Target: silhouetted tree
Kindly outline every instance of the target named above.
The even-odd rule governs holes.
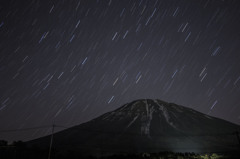
[[[0,140],[0,146],[7,146],[8,144],[8,142],[4,140]]]

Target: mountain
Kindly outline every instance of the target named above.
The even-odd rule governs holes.
[[[186,152],[194,152],[198,153],[209,152],[218,152],[237,151],[239,148],[237,133],[240,129],[240,126],[218,118],[212,117],[189,108],[166,102],[159,100],[143,99],[128,103],[115,110],[102,115],[90,121],[54,134],[53,141],[53,148],[60,151],[76,151],[85,154],[103,154],[126,153],[157,152],[163,151]],[[30,141],[27,144],[44,148],[48,148],[51,135],[34,140]]]

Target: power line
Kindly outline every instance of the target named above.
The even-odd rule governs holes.
[[[0,133],[16,132],[22,131],[26,131],[38,129],[50,128],[53,126],[51,125],[45,125],[45,126],[31,127],[27,128],[15,129],[1,130],[0,129]],[[63,126],[58,125],[55,125],[55,127],[57,127],[68,128]]]

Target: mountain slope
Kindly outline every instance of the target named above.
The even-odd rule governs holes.
[[[199,153],[203,152],[230,151],[237,151],[238,147],[238,142],[237,137],[233,133],[240,130],[240,126],[231,123],[220,119],[203,114],[192,109],[158,100],[145,99],[141,100],[137,100],[127,104],[114,111],[104,114],[101,116],[90,121],[54,134],[54,142],[53,147],[59,150],[74,150],[86,154],[119,153],[124,152],[130,153],[147,152],[172,151],[183,152],[195,152]],[[41,147],[48,147],[50,138],[50,136],[48,136],[28,142],[32,145],[37,145]]]

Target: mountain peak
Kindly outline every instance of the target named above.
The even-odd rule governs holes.
[[[144,111],[144,110],[148,111],[150,108],[153,109],[163,109],[161,108],[166,107],[172,104],[165,102],[158,99],[138,99],[140,100],[136,100],[130,103],[128,103],[124,105],[115,111],[122,110],[120,111],[127,109],[127,110],[129,109],[137,111],[140,110]]]
[[[224,123],[231,127],[233,124],[226,121],[219,121],[222,119],[218,119],[186,107],[177,105],[172,103],[168,103],[158,99],[141,99],[128,103],[113,111],[105,114],[94,120],[101,120],[104,122],[108,122],[116,124],[117,123],[122,123],[119,125],[125,125],[124,129],[131,132],[135,131],[137,126],[138,131],[141,135],[145,135],[150,137],[156,134],[164,134],[168,135],[181,134],[188,132],[194,133],[203,132],[202,127],[205,127],[206,132],[210,132],[214,133],[219,131],[223,131],[225,132],[229,130],[225,129],[221,129],[221,124]],[[217,130],[215,125],[219,125]]]
[[[176,125],[172,122],[175,117],[171,116],[173,115],[170,110],[175,105],[156,99],[140,99],[124,105],[118,109],[112,112],[106,114],[102,116],[102,120],[106,120],[108,121],[115,122],[120,120],[124,121],[129,121],[126,126],[125,128],[128,129],[132,129],[130,128],[134,126],[134,123],[140,123],[141,127],[140,130],[141,134],[146,135],[150,137],[151,127],[151,125],[155,123],[155,120],[159,120],[170,126],[171,128],[176,129]],[[184,112],[179,108],[174,108],[176,109],[180,112]]]

